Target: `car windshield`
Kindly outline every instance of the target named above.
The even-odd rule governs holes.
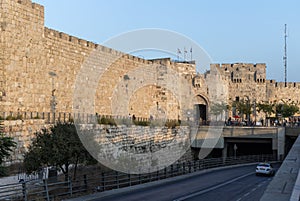
[[[257,166],[266,167],[270,167],[270,165],[268,164],[260,164]]]

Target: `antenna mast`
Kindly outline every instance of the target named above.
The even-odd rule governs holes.
[[[285,24],[284,40],[285,41],[284,50],[284,55],[283,59],[284,63],[284,72],[285,86],[287,86],[287,24]]]

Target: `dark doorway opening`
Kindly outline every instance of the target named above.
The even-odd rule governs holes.
[[[206,124],[207,118],[206,119],[207,113],[207,109],[206,105],[202,104],[197,104],[195,105],[197,113],[197,117],[199,118],[200,125]]]

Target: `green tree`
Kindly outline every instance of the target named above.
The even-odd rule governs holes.
[[[53,166],[61,170],[67,179],[69,175],[69,170],[71,165],[74,164],[74,179],[76,176],[76,172],[78,164],[82,163],[86,163],[95,162],[95,161],[86,150],[82,144],[77,134],[75,125],[72,123],[59,123],[49,129],[43,129],[40,131],[35,133],[36,137],[33,141],[24,157],[24,163],[27,173],[37,172],[41,167]]]
[[[271,114],[275,113],[274,104],[264,103],[259,103],[256,105],[257,109],[258,112],[262,112],[265,113],[266,117],[270,117],[271,115]]]
[[[223,112],[227,110],[229,106],[227,105],[223,102],[221,103],[213,103],[210,109],[211,109],[211,113],[215,115],[216,117],[216,121],[219,120],[217,119],[218,115],[221,115],[221,120],[223,117]]]
[[[277,116],[280,115],[284,118],[293,116],[295,114],[298,112],[299,112],[299,107],[293,104],[284,103],[280,103],[276,105],[276,112]]]
[[[235,107],[239,114],[241,114],[243,116],[245,113],[245,116],[246,114],[248,121],[251,113],[251,104],[247,101],[241,100],[239,101],[235,101],[232,103],[232,107]]]
[[[10,156],[11,153],[16,146],[16,142],[13,141],[13,138],[9,137],[7,137],[3,131],[3,126],[1,121],[0,123],[0,176],[5,176],[5,169],[2,165],[2,164],[6,158]]]

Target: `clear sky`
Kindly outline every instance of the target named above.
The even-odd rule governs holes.
[[[214,63],[233,63],[237,62],[252,63],[267,63],[267,79],[275,79],[278,81],[284,81],[284,75],[283,59],[284,51],[284,24],[288,25],[288,81],[296,82],[300,82],[299,68],[300,68],[300,10],[300,0],[294,0],[279,1],[255,0],[248,1],[234,0],[145,0],[42,0],[32,0],[45,6],[45,26],[100,44],[112,37],[133,30],[147,28],[162,28],[180,33],[190,38],[198,43],[211,57]]]

